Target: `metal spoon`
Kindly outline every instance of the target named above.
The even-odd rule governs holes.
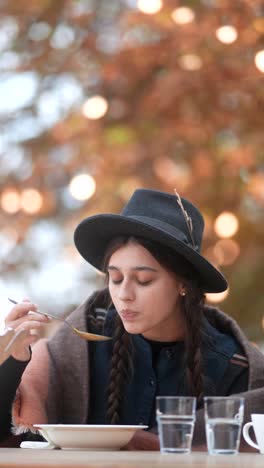
[[[23,329],[20,329],[17,333],[14,329],[10,328],[7,328],[9,329],[5,329],[3,335],[0,335],[0,365],[10,356],[15,349],[18,344],[27,336],[27,331]]]
[[[99,335],[87,332],[80,331],[80,330],[74,327],[65,319],[64,318],[47,313],[41,312],[38,310],[36,313],[53,318],[54,319],[59,320],[67,324],[79,337],[84,339],[88,341],[102,341],[109,340],[112,338],[103,335]],[[18,304],[19,303],[14,300],[9,298],[7,299],[14,304]]]

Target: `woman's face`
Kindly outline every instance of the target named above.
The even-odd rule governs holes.
[[[108,267],[109,279],[109,290],[114,305],[120,317],[127,332],[134,334],[141,334],[148,339],[160,341],[171,341],[183,339],[184,335],[184,323],[179,304],[180,300],[180,294],[184,289],[183,282],[177,279],[175,274],[167,270],[151,255],[149,251],[139,244],[131,242],[117,249],[110,258]]]

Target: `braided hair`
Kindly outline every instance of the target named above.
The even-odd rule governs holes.
[[[118,424],[120,419],[120,409],[122,401],[122,393],[123,387],[133,369],[133,353],[132,342],[130,336],[125,330],[122,322],[117,314],[115,320],[113,338],[113,349],[110,368],[109,381],[107,392],[108,397],[107,404],[107,412],[106,417],[110,424]],[[100,318],[100,315],[96,313],[96,310],[101,309],[109,309],[112,303],[108,288],[104,288],[104,289],[94,292],[89,298],[86,303],[86,317],[88,330],[91,328],[98,333],[103,332],[104,319]]]
[[[125,330],[121,320],[117,315],[116,319],[113,350],[111,361],[108,390],[107,388],[108,395],[107,410],[107,420],[112,424],[118,424],[120,419],[120,411],[123,395],[123,390],[125,382],[129,379],[130,371],[132,372],[133,366],[132,362],[133,351],[131,339],[129,335]]]
[[[183,313],[186,325],[185,344],[185,363],[187,384],[190,395],[197,397],[198,402],[202,401],[204,385],[203,377],[201,345],[202,337],[202,324],[204,300],[204,293],[200,288],[189,283],[186,288],[186,295],[182,299]]]
[[[124,236],[120,236],[112,241],[108,247],[104,261],[104,271],[107,271],[107,265],[113,253],[119,248],[130,242],[138,243],[148,250],[153,256],[163,267],[172,272],[182,279],[185,285],[186,295],[180,297],[182,310],[185,321],[185,367],[186,381],[189,395],[195,396],[200,400],[203,395],[203,375],[201,349],[203,310],[205,297],[203,291],[200,287],[197,273],[189,262],[183,257],[164,245],[138,237]],[[110,368],[109,381],[107,392],[108,396],[107,405],[107,419],[110,424],[118,424],[120,420],[120,413],[123,395],[124,386],[133,371],[133,348],[131,339],[129,333],[127,333],[118,314],[115,319],[113,341],[113,349]],[[111,304],[111,299],[108,288],[98,291],[92,296],[87,304],[87,312],[88,322],[95,324],[96,320],[94,312],[96,307],[103,307],[108,308]]]

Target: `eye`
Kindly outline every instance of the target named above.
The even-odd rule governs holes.
[[[111,280],[113,284],[118,285],[116,284],[121,284],[122,280],[112,280],[114,279]]]
[[[152,280],[143,281],[137,280],[137,283],[142,286],[146,286],[150,284],[152,281]]]
[[[122,277],[111,277],[110,275],[109,280],[110,280],[112,284],[117,285],[122,283],[123,279]]]

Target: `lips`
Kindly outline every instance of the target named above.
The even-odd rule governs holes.
[[[132,320],[137,317],[138,313],[138,312],[131,310],[127,309],[123,309],[122,311],[121,309],[121,317],[125,320]]]

